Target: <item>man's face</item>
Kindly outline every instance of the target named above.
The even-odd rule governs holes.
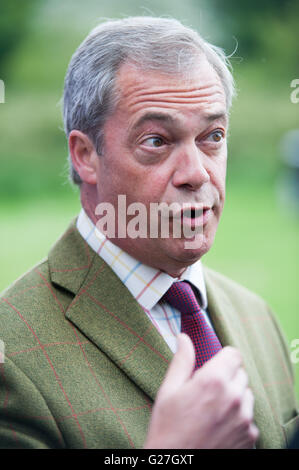
[[[119,71],[117,84],[121,98],[114,113],[107,120],[104,127],[104,151],[97,161],[97,202],[110,202],[117,208],[118,194],[126,195],[127,206],[134,202],[143,203],[149,211],[150,203],[156,203],[202,205],[205,209],[202,217],[192,224],[200,223],[202,227],[201,242],[194,248],[186,250],[186,237],[177,238],[120,238],[111,240],[136,258],[145,263],[165,271],[174,276],[179,275],[185,267],[193,263],[209,250],[213,242],[225,199],[225,183],[227,152],[226,140],[227,120],[225,92],[217,74],[205,58],[201,58],[188,81],[177,75],[168,75],[154,71],[141,71],[128,64],[124,64]],[[187,221],[182,219],[182,224]]]

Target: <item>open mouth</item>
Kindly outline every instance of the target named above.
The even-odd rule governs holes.
[[[196,207],[192,206],[194,207],[189,207],[182,210],[181,213],[181,218],[184,219],[196,219],[200,218],[209,212],[211,208],[207,206],[202,207]]]
[[[193,208],[189,208],[182,211],[182,216],[183,218],[186,217],[194,219],[201,216],[204,212],[207,209],[200,208],[202,209],[195,208],[191,207]]]
[[[169,211],[166,211],[164,215],[161,211],[162,218],[166,219],[170,220],[179,222],[184,225],[192,227],[205,225],[212,215],[213,210],[213,206],[204,205],[201,203],[193,203],[193,205],[184,203],[181,208],[176,211],[170,215]]]

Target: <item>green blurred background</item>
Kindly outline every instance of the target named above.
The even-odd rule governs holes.
[[[0,291],[47,254],[48,250],[79,210],[79,192],[68,183],[67,154],[67,143],[63,132],[60,106],[65,72],[72,53],[92,28],[102,19],[137,15],[172,16],[199,30],[206,39],[224,48],[228,55],[233,54],[231,59],[238,90],[231,115],[226,205],[214,245],[204,260],[207,265],[222,272],[261,295],[275,311],[290,346],[293,339],[299,338],[298,257],[299,208],[290,194],[290,184],[281,143],[287,131],[299,128],[299,105],[291,102],[291,81],[299,77],[299,45],[298,36],[299,2],[283,0],[183,0],[144,1],[130,0],[84,0],[0,0],[0,78],[5,82],[5,103],[0,104],[0,152],[1,160],[0,183],[1,239],[0,262]],[[297,378],[297,394],[299,398],[299,363],[294,365]]]

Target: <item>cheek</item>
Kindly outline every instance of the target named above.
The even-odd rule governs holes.
[[[211,182],[218,192],[221,200],[224,199],[225,195],[226,170],[226,159],[223,159],[216,162],[215,163],[209,173],[210,175]]]
[[[126,168],[126,177],[127,179],[126,184],[129,194],[135,194],[138,200],[145,202],[159,202],[165,191],[167,186],[168,177],[161,167],[157,168],[150,167],[146,168],[139,164],[135,163]]]
[[[159,202],[163,197],[163,196],[166,192],[167,191],[170,184],[170,177],[167,175],[163,175],[163,173],[161,172],[155,172],[151,174],[150,174],[148,178],[147,179],[147,190],[151,197],[155,202]]]

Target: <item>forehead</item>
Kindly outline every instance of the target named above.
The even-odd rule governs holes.
[[[204,57],[195,64],[194,68],[188,77],[176,74],[168,74],[158,71],[146,71],[127,63],[123,64],[119,70],[116,83],[120,99],[117,108],[120,112],[125,113],[129,121],[137,119],[146,112],[153,111],[166,112],[171,115],[210,114],[217,114],[226,113],[226,99],[224,89],[220,79],[217,73]]]

